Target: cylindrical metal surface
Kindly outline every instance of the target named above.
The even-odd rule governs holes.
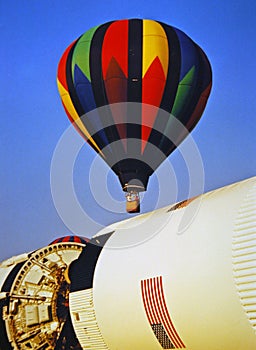
[[[98,233],[96,238],[108,232],[114,231],[104,245],[95,264],[92,288],[78,291],[70,294],[70,311],[75,330],[81,327],[77,335],[84,349],[88,339],[98,345],[94,349],[128,350],[185,348],[191,350],[215,350],[219,349],[230,350],[250,350],[256,348],[256,177],[205,194],[191,200],[109,226]],[[83,303],[83,297],[88,303]]]

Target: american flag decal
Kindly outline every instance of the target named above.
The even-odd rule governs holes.
[[[141,281],[141,288],[143,303],[148,320],[154,333],[157,338],[163,349],[178,349],[185,348],[184,344],[177,332],[173,324],[167,308],[164,293],[162,280],[162,276],[146,279]]]

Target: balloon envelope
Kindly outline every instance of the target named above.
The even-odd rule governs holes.
[[[211,90],[212,80],[211,68],[208,60],[201,48],[179,29],[157,21],[136,19],[109,22],[90,29],[68,47],[59,62],[57,82],[62,101],[68,117],[80,133],[108,164],[118,176],[124,190],[134,187],[140,190],[146,190],[148,178],[159,165],[178,145],[194,127],[201,117]]]

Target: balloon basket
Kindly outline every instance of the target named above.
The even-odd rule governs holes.
[[[126,193],[126,211],[129,213],[139,213],[140,211],[140,199],[139,194],[140,193],[133,191]]]

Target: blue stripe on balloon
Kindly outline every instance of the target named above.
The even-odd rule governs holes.
[[[196,50],[195,45],[187,36],[187,35],[176,28],[174,28],[179,40],[181,53],[181,64],[180,77],[179,81],[181,81],[190,70],[193,66],[198,67],[198,55]]]
[[[74,70],[74,83],[75,89],[85,113],[87,113],[97,108],[94,97],[92,86],[88,79],[77,65],[75,65]],[[90,122],[95,132],[100,137],[102,141],[105,146],[109,144],[109,142],[105,133],[103,124],[98,113],[95,110],[93,113],[93,118],[90,118]]]
[[[96,105],[95,101],[91,84],[87,77],[86,77],[77,65],[75,65],[74,70],[74,84],[76,92],[79,98],[79,100],[82,106],[85,113],[95,109]]]

